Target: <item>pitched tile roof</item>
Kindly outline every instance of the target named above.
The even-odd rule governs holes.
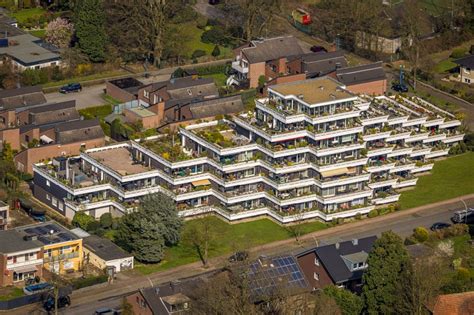
[[[470,315],[474,314],[474,292],[465,292],[463,293],[451,294],[445,295],[441,295],[437,298],[434,306],[432,312],[435,315]]]
[[[474,55],[470,55],[453,61],[455,63],[463,67],[468,67],[472,69],[474,69]]]
[[[303,51],[298,42],[296,38],[292,36],[282,36],[284,37],[279,37],[261,40],[262,41],[252,41],[251,44],[254,47],[248,47],[241,49],[242,52],[250,63],[257,63],[272,60],[278,59],[284,57],[288,57],[303,54]]]
[[[305,251],[297,255],[299,257],[303,256],[309,253],[314,252],[327,271],[334,283],[339,283],[354,279],[358,279],[362,276],[363,270],[350,271],[342,256],[349,257],[353,257],[353,254],[362,252],[369,253],[372,249],[374,243],[377,238],[376,235],[364,238],[358,239],[357,242],[351,241],[347,241],[336,244],[327,245],[314,248]]]

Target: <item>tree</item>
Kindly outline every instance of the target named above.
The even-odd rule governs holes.
[[[333,285],[324,288],[324,294],[334,299],[336,303],[339,307],[343,315],[357,315],[361,314],[363,307],[363,302],[360,296],[358,296],[347,290],[339,288]]]
[[[86,213],[79,211],[80,212],[76,212],[73,218],[72,223],[74,226],[79,227],[84,230],[89,230],[89,226],[90,226],[92,222],[95,222],[95,219],[91,216],[86,214]]]
[[[113,221],[112,214],[108,212],[103,214],[102,214],[100,218],[100,226],[103,228],[107,229],[111,227],[112,227]]]
[[[105,30],[105,14],[102,0],[84,0],[78,2],[75,11],[74,22],[75,20],[76,35],[78,39],[79,47],[89,58],[93,62],[103,62],[105,59],[105,49],[107,42],[107,38]]]
[[[49,23],[46,28],[46,41],[60,48],[64,48],[68,47],[71,41],[72,36],[74,32],[74,26],[65,19],[59,17]]]
[[[382,233],[381,238],[377,239],[367,259],[368,268],[363,275],[363,284],[362,295],[365,306],[365,311],[369,314],[395,314],[398,299],[400,294],[397,289],[401,278],[401,273],[409,264],[409,257],[401,238],[392,231]]]
[[[342,313],[338,305],[335,300],[335,299],[320,291],[315,294],[315,308],[313,314],[316,315],[341,315]]]
[[[127,214],[121,218],[116,239],[118,244],[133,254],[139,260],[148,263],[154,263],[158,262],[163,258],[165,245],[174,245],[179,241],[182,224],[182,220],[178,215],[174,201],[166,195],[161,192],[147,195],[143,198],[137,211]]]
[[[418,242],[422,243],[429,239],[429,233],[427,229],[423,227],[418,227],[414,229],[413,236]]]
[[[207,267],[208,261],[209,250],[215,241],[219,234],[213,219],[215,219],[211,217],[205,217],[205,218],[194,220],[183,233],[183,241],[196,249],[200,259],[205,267]]]
[[[221,53],[218,45],[215,45],[213,50],[211,54],[214,57],[218,57],[220,54]]]

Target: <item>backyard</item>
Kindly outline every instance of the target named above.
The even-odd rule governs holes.
[[[415,188],[411,190],[402,193],[399,202],[402,209],[406,209],[440,201],[453,198],[464,195],[474,193],[474,152],[470,152],[457,156],[451,157],[445,160],[435,162],[434,167],[430,175],[420,177]]]
[[[292,232],[288,229],[279,225],[268,219],[264,219],[236,224],[229,224],[214,216],[211,216],[206,218],[186,221],[183,231],[183,233],[194,225],[199,224],[199,220],[211,220],[213,228],[217,231],[219,235],[210,249],[209,257],[215,257],[232,253],[236,251],[243,250],[256,246],[293,237]],[[148,274],[159,271],[198,261],[199,257],[194,247],[181,243],[178,246],[167,248],[164,260],[159,264],[137,264],[135,269],[144,274]],[[299,227],[301,234],[305,234],[326,228],[328,225],[318,221],[302,223]]]

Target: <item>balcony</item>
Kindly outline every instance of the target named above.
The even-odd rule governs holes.
[[[249,71],[249,67],[247,66],[242,66],[241,64],[241,60],[237,60],[232,62],[232,68],[238,72],[243,74],[247,74]]]
[[[373,204],[378,205],[396,202],[399,200],[401,194],[397,193],[394,191],[385,191],[376,193],[372,201]]]

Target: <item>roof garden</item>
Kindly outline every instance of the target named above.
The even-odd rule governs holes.
[[[192,130],[195,134],[208,142],[213,144],[221,148],[229,148],[238,146],[242,146],[250,143],[250,139],[238,133],[235,128],[235,124],[232,122],[223,121],[219,121],[216,125],[203,127],[204,128],[197,128]]]
[[[171,162],[176,162],[188,160],[197,157],[189,153],[184,151],[182,145],[180,136],[175,135],[168,135],[152,140],[147,140],[140,143],[143,146],[165,159]]]

